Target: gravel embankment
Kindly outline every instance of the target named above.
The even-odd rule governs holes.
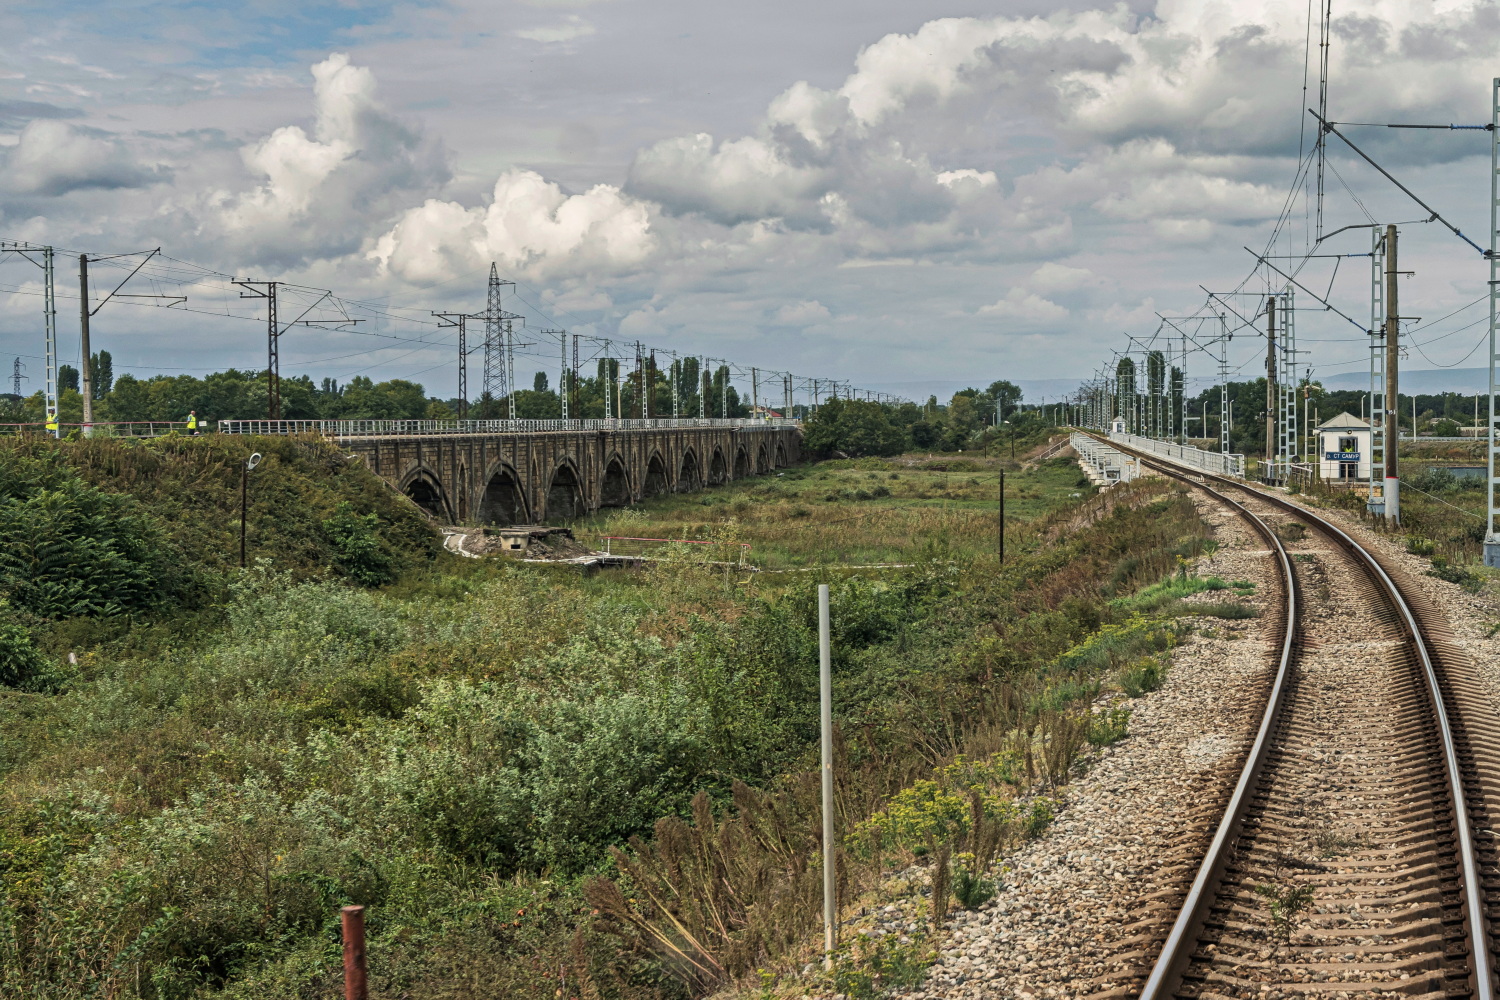
[[[1254,620],[1192,619],[1196,632],[1176,650],[1166,684],[1158,691],[1130,701],[1130,736],[1102,752],[1092,769],[1065,789],[1064,806],[1050,832],[1003,861],[1009,869],[996,899],[975,911],[958,913],[925,984],[907,995],[930,1000],[989,997],[1046,998],[1076,997],[1105,988],[1111,973],[1137,967],[1142,918],[1162,920],[1205,843],[1226,789],[1223,776],[1237,771],[1258,720],[1274,652],[1262,633],[1272,616]],[[1240,519],[1200,496],[1200,511],[1214,529],[1221,547],[1194,567],[1197,574],[1256,583],[1256,602],[1266,611],[1279,597],[1263,542]],[[1221,600],[1224,594],[1207,593],[1200,599]]]

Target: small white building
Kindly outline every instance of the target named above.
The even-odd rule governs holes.
[[[1342,480],[1347,481],[1368,480],[1371,472],[1372,429],[1368,422],[1347,412],[1342,412],[1317,426],[1321,479],[1332,481]]]
[[[1123,417],[1117,416],[1111,419],[1110,432],[1111,436],[1122,435],[1126,433],[1126,422]]]

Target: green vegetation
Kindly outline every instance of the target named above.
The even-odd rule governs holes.
[[[606,535],[722,542],[707,553],[701,547],[627,542],[614,544],[616,551],[640,552],[658,558],[740,560],[738,543],[749,543],[746,562],[765,569],[801,568],[832,564],[856,566],[912,562],[923,558],[969,560],[995,554],[999,471],[1007,467],[1007,523],[1017,526],[1093,492],[1072,461],[1052,458],[1022,473],[1008,462],[980,457],[925,460],[909,456],[896,459],[835,460],[759,478],[744,479],[710,491],[662,497],[638,508],[606,512],[574,527],[580,538],[591,543]]]
[[[1045,831],[1056,809],[1050,797],[1088,751],[1123,736],[1128,714],[1088,703],[1133,664],[1171,648],[1173,624],[1128,602],[1205,549],[1205,532],[1186,496],[1151,481],[1117,487],[1106,508],[1061,464],[1017,472],[1006,565],[995,561],[991,465],[839,462],[703,495],[665,498],[629,515],[636,527],[700,525],[812,572],[746,574],[690,559],[620,576],[445,556],[422,516],[357,464],[318,444],[209,438],[7,444],[5,509],[18,518],[44,492],[77,496],[75,525],[111,503],[119,515],[77,543],[98,545],[128,530],[154,583],[141,600],[43,613],[13,605],[0,635],[0,995],[165,1000],[323,998],[337,991],[339,905],[368,904],[372,977],[383,992],[417,999],[474,995],[556,996],[674,1000],[800,965],[818,918],[815,586],[832,585],[838,785],[852,892],[920,854],[958,857],[966,897],[978,898],[999,850]],[[848,991],[877,990],[919,978],[925,955],[873,942],[850,947]],[[238,468],[252,445],[267,457],[251,478],[250,571],[237,571]],[[856,558],[912,564],[869,573],[836,567]]]

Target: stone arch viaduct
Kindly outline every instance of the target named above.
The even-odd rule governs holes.
[[[785,467],[800,460],[801,430],[791,421],[712,420],[696,421],[575,421],[532,421],[454,422],[430,430],[353,426],[321,429],[390,484],[441,520],[460,523],[530,524],[570,520],[603,507],[624,506],[658,494],[690,491]],[[371,421],[381,425],[438,423],[425,421]],[[501,426],[495,430],[468,427],[484,423]],[[242,432],[266,432],[248,426]]]

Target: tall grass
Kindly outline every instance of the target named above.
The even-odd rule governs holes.
[[[1185,497],[1149,483],[1119,487],[1108,507],[1079,509],[1066,492],[1037,484],[1053,507],[1013,526],[1006,565],[996,562],[983,509],[917,508],[933,538],[887,542],[909,570],[742,575],[689,561],[616,577],[471,560],[417,567],[383,593],[265,568],[240,580],[222,614],[189,638],[80,646],[77,669],[56,694],[0,698],[0,995],[79,998],[325,997],[337,987],[337,907],[368,904],[372,974],[384,993],[417,997],[574,995],[662,1000],[704,992],[762,963],[791,961],[817,911],[805,898],[817,876],[815,585],[833,585],[839,812],[845,832],[892,812],[921,781],[934,781],[965,806],[946,843],[954,847],[1035,835],[1051,813],[1026,803],[1063,781],[1097,727],[1082,706],[1113,669],[1100,635],[1133,627],[1112,601],[1158,581],[1203,543],[1203,530]],[[879,848],[845,842],[849,894],[911,848],[893,826]],[[856,549],[872,500],[828,501],[825,544]],[[779,519],[745,516],[744,531],[779,530]],[[812,546],[788,541],[787,555],[812,559]],[[683,511],[691,501],[672,497],[661,510]]]

